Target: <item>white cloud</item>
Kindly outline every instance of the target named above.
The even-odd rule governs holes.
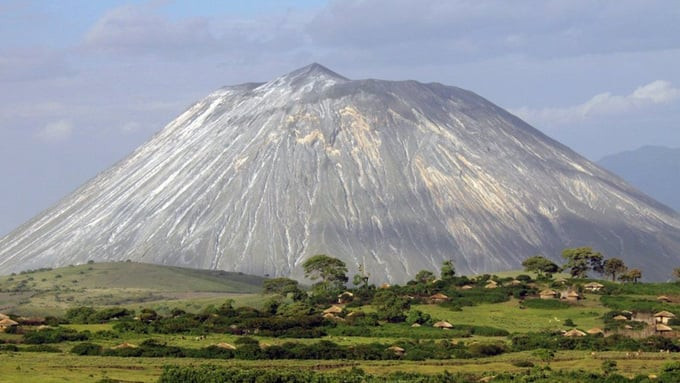
[[[47,124],[46,126],[37,132],[35,136],[40,139],[46,141],[61,141],[66,139],[72,134],[73,130],[73,124],[69,121],[64,120],[60,120],[52,123]]]
[[[514,114],[527,121],[540,127],[547,127],[577,122],[600,116],[624,114],[640,110],[650,106],[669,103],[680,97],[680,88],[676,88],[667,81],[658,80],[639,87],[627,95],[615,95],[609,92],[598,94],[584,103],[573,106],[536,109],[525,107],[510,110]]]

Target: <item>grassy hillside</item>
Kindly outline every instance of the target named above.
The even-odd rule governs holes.
[[[115,262],[113,263],[97,263],[20,273],[15,275],[0,277],[0,311],[14,312],[29,315],[61,314],[69,307],[81,305],[96,306],[106,306],[117,305],[132,306],[144,303],[154,302],[159,307],[170,306],[170,302],[184,307],[198,309],[206,304],[223,301],[225,296],[239,295],[239,297],[260,292],[264,278],[240,273],[210,270],[201,270],[131,262]]]

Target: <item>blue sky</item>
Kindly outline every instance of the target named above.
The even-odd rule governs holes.
[[[460,86],[480,94],[591,159],[648,144],[680,147],[680,3],[676,1],[632,0],[594,1],[589,0],[537,1],[474,0],[214,1],[4,1],[0,1],[0,174],[0,235],[11,230],[129,153],[195,101],[222,85],[253,81],[264,81],[316,61],[349,78],[411,79]]]

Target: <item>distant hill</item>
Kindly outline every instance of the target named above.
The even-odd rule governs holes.
[[[677,211],[680,211],[680,164],[680,148],[673,148],[658,146],[645,146],[638,149],[614,154],[602,158],[598,164],[617,174],[640,190]]]
[[[96,263],[64,267],[48,270],[30,272],[9,276],[0,276],[0,287],[3,291],[16,289],[19,284],[23,284],[27,290],[53,290],[58,287],[65,288],[108,289],[112,288],[121,289],[135,289],[152,290],[158,292],[212,292],[235,293],[259,293],[265,278],[234,272],[229,272],[218,270],[202,270],[149,264],[134,262],[114,262],[110,263]]]
[[[25,272],[0,277],[0,311],[26,315],[63,315],[68,308],[79,306],[122,306],[138,310],[141,304],[167,311],[174,306],[195,312],[208,304],[221,304],[226,299],[246,300],[259,299],[264,278],[240,273],[217,270],[202,270],[132,262],[115,262],[111,263],[97,263]]]

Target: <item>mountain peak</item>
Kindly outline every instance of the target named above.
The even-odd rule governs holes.
[[[645,279],[665,279],[680,260],[680,216],[482,98],[462,89],[411,81],[349,80],[318,64],[310,64],[264,84],[242,84],[198,101],[128,158],[102,174],[47,211],[0,240],[0,273],[80,263],[129,259],[162,264],[237,271],[250,274],[303,277],[301,265],[309,256],[325,253],[342,259],[354,273],[358,264],[376,280],[403,283],[419,270],[436,270],[444,260],[453,259],[458,272],[475,274],[519,267],[527,254],[543,254],[557,259],[564,247],[591,246],[609,257],[619,257],[631,267],[644,268]]]
[[[277,87],[283,85],[289,86],[295,89],[310,85],[320,85],[324,86],[349,81],[347,78],[317,63],[313,63],[281,76],[269,83],[269,85]]]
[[[332,78],[342,80],[348,80],[347,78],[337,73],[318,63],[315,62],[308,65],[293,71],[288,74],[293,75],[297,77],[303,77],[301,76],[312,77],[317,77],[319,76]]]

